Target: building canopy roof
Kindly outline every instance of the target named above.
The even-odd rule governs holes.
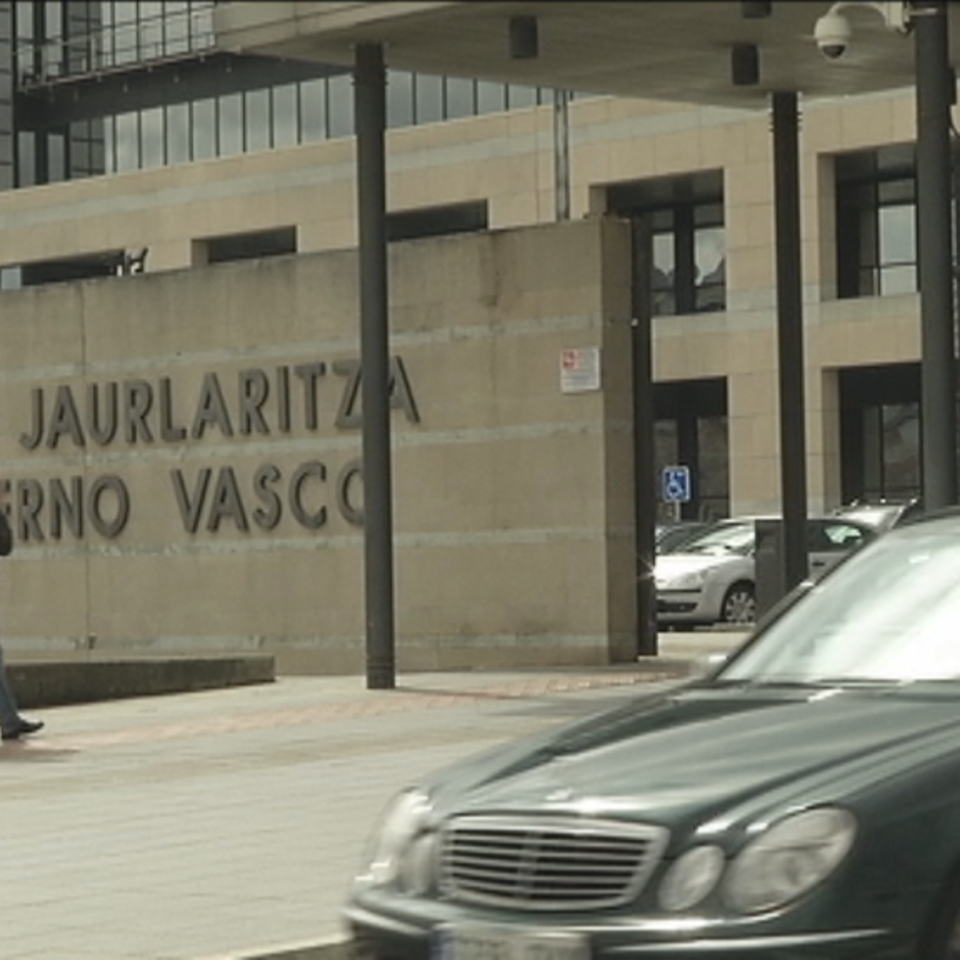
[[[429,0],[422,2],[234,2],[216,6],[214,25],[220,48],[352,67],[357,43],[383,43],[386,63],[392,69],[485,79],[593,93],[746,108],[765,106],[772,91],[796,91],[808,98],[861,94],[914,84],[914,38],[889,29],[880,10],[893,4],[844,4],[842,11],[853,31],[846,54],[834,61],[824,58],[813,38],[814,24],[832,5],[828,2],[772,2],[767,16],[747,16],[765,4],[718,2],[497,2]],[[538,55],[526,58],[510,57],[509,24],[513,17],[536,17]],[[760,80],[751,86],[732,83],[732,49],[739,44],[757,45]],[[960,13],[951,2],[951,63],[960,59]]]

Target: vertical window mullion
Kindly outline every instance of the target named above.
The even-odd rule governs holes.
[[[674,211],[675,233],[675,292],[678,314],[687,314],[695,312],[695,256],[694,213],[692,204],[686,203],[677,206]]]
[[[323,82],[324,108],[323,119],[324,135],[324,139],[330,139],[331,135],[330,112],[331,99],[330,94],[330,78],[326,77]]]
[[[274,149],[276,144],[275,115],[276,115],[275,106],[275,87],[268,87],[267,104],[268,128],[268,143],[270,149]]]
[[[303,95],[303,85],[302,81],[296,81],[295,112],[295,124],[296,128],[295,137],[295,142],[299,145],[303,143],[303,107],[302,103]]]

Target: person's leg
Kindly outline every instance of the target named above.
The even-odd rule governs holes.
[[[16,729],[20,723],[20,717],[15,698],[8,685],[3,655],[2,645],[0,645],[0,730],[9,731]]]

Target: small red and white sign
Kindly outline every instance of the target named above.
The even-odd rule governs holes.
[[[599,390],[601,386],[600,367],[600,347],[586,347],[584,348],[566,348],[561,351],[560,365],[561,392],[566,393],[575,393]]]

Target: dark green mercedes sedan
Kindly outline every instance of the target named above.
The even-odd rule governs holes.
[[[360,955],[384,960],[575,960],[955,960],[960,957],[960,513],[922,520],[889,532],[785,604],[728,660],[708,676],[632,700],[604,714],[467,760],[401,793],[385,812],[344,911]]]

